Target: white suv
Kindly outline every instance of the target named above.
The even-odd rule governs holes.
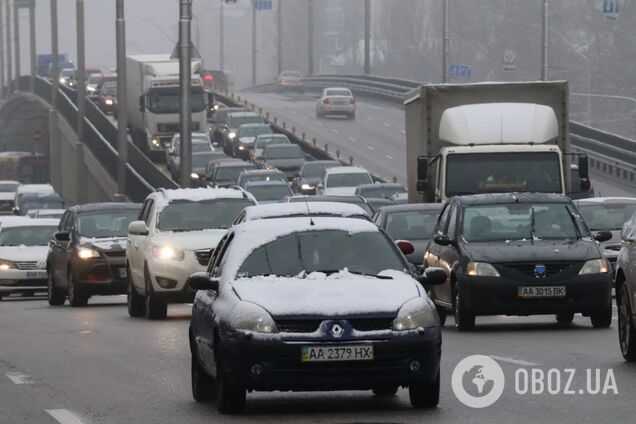
[[[162,319],[166,317],[168,303],[190,303],[194,297],[194,292],[184,284],[191,273],[206,270],[211,255],[220,240],[225,234],[235,218],[246,207],[257,203],[249,193],[239,189],[223,189],[201,188],[196,189],[158,190],[147,197],[141,210],[139,220],[131,223],[128,230],[128,242],[126,254],[129,279],[128,296],[128,310],[131,317],[144,316],[149,319]]]

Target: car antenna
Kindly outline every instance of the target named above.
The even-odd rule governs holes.
[[[303,195],[303,199],[305,204],[307,213],[307,217],[309,218],[310,226],[315,226],[315,224],[311,216],[309,206],[306,195]]]

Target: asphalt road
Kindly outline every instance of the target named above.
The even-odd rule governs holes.
[[[442,390],[439,408],[427,412],[410,408],[407,391],[402,388],[394,398],[378,399],[368,392],[295,393],[249,393],[246,413],[235,416],[220,416],[213,404],[201,405],[194,402],[190,394],[189,355],[187,337],[190,309],[188,305],[169,306],[169,319],[160,322],[132,319],[127,316],[124,297],[92,298],[88,308],[51,307],[43,300],[8,299],[0,302],[0,423],[190,423],[428,423],[449,422],[494,423],[527,422],[543,423],[566,422],[588,423],[609,422],[621,423],[633,421],[632,394],[636,392],[636,365],[623,362],[618,350],[615,320],[611,329],[593,329],[586,318],[578,317],[570,327],[559,327],[551,316],[526,318],[510,317],[478,318],[475,333],[456,333],[450,318],[443,333]],[[462,405],[451,391],[450,378],[453,369],[460,360],[471,354],[494,355],[504,371],[506,385],[502,398],[492,406],[478,410]],[[585,387],[585,368],[599,368],[604,378],[610,368],[615,375],[618,394],[581,395],[515,394],[515,371],[520,368],[541,370],[573,368],[577,371],[572,386],[575,392]]]
[[[354,156],[354,162],[366,168],[373,173],[386,179],[396,176],[401,183],[406,184],[406,147],[404,110],[391,103],[366,99],[357,99],[357,119],[353,121],[338,117],[319,119],[315,117],[315,95],[310,93],[302,95],[293,93],[280,94],[245,91],[239,94],[272,115],[287,123],[288,128],[295,126],[298,133],[305,131],[308,139],[316,137],[320,146],[328,143],[330,151],[341,150],[342,157]],[[634,190],[624,187],[601,175],[592,173],[591,178],[597,196],[636,196]]]

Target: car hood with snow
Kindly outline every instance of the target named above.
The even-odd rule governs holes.
[[[311,273],[304,278],[273,277],[269,276],[238,279],[230,283],[241,300],[259,305],[268,311],[273,317],[298,316],[348,316],[381,313],[396,314],[402,305],[412,299],[420,296],[419,284],[411,277],[399,271],[385,271],[380,274],[392,277],[391,279],[380,279],[375,277],[352,274],[345,270],[338,273],[328,275],[318,272]]]
[[[26,246],[4,246],[0,247],[0,259],[16,262],[36,262],[40,261],[45,262],[48,254],[48,246]],[[45,269],[45,266],[40,267]]]
[[[336,187],[332,188],[326,188],[323,190],[323,194],[325,195],[342,196],[351,196],[355,195],[356,189],[356,187]]]
[[[117,252],[121,252],[126,250],[127,244],[127,238],[125,237],[92,238],[82,237],[80,241],[80,245],[84,247],[93,248],[99,251],[104,253]]]
[[[153,240],[156,245],[167,245],[177,247],[186,250],[193,251],[203,249],[215,248],[223,237],[228,231],[224,229],[206,229],[208,230],[190,231],[182,231],[184,232],[175,231],[161,232]]]
[[[252,145],[255,140],[255,137],[249,136],[245,136],[243,137],[239,137],[239,139],[238,139],[240,143],[248,145]]]

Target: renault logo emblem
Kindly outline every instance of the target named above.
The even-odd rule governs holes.
[[[46,267],[46,261],[38,261],[37,264],[38,269],[45,269]]]
[[[546,269],[545,265],[541,264],[536,264],[535,267],[534,271],[535,273],[535,277],[540,278],[546,277]]]
[[[334,323],[331,327],[330,331],[333,336],[337,338],[341,337],[343,335],[344,329],[339,323]]]

